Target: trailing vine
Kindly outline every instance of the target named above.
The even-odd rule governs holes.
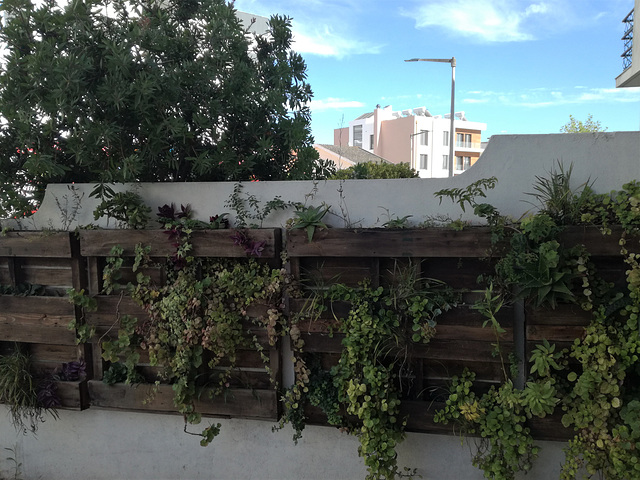
[[[185,426],[201,423],[201,414],[196,407],[197,402],[207,398],[232,395],[231,390],[238,372],[238,354],[241,349],[253,349],[261,356],[274,388],[279,388],[269,368],[269,347],[274,346],[283,331],[282,310],[282,292],[286,282],[284,271],[257,260],[265,246],[265,241],[254,242],[247,231],[240,230],[229,236],[229,243],[241,244],[250,257],[229,259],[196,257],[192,253],[191,234],[194,228],[224,228],[228,225],[223,216],[212,217],[209,224],[191,219],[192,213],[188,205],[177,209],[173,204],[160,207],[158,215],[168,234],[168,240],[175,249],[166,262],[157,262],[149,246],[137,245],[131,267],[136,279],[123,285],[121,269],[126,265],[122,248],[117,246],[112,249],[103,270],[103,294],[128,295],[148,314],[148,318],[138,318],[116,312],[117,337],[104,336],[97,340],[101,343],[103,359],[111,363],[104,376],[105,383],[138,383],[144,380],[137,368],[141,350],[148,353],[150,365],[160,369],[155,386],[165,383],[172,385],[175,407],[185,418]],[[95,308],[95,300],[81,292],[72,291],[71,298],[78,305]],[[220,424],[213,424],[203,430],[201,444],[207,446],[219,432]],[[151,269],[160,270],[162,281],[154,281],[145,273]],[[263,329],[266,333],[269,346],[261,342],[257,331]],[[82,339],[86,341],[94,332],[82,332]]]
[[[519,297],[534,306],[547,305],[554,308],[560,303],[576,303],[594,315],[582,338],[576,340],[569,350],[559,351],[545,340],[532,351],[529,378],[522,390],[515,389],[504,368],[505,383],[481,396],[473,391],[474,374],[467,371],[460,377],[453,377],[446,404],[436,415],[435,420],[444,423],[452,422],[465,434],[480,435],[480,442],[472,463],[482,469],[487,478],[512,479],[518,471],[528,471],[539,449],[534,444],[526,421],[535,416],[542,417],[563,410],[562,425],[575,430],[575,435],[567,444],[561,480],[576,479],[582,468],[590,475],[599,474],[606,478],[637,478],[640,474],[640,401],[640,372],[637,365],[640,352],[640,255],[627,250],[627,236],[637,234],[640,226],[640,185],[634,181],[624,185],[622,190],[603,195],[594,193],[588,181],[575,190],[570,185],[571,168],[552,172],[551,179],[537,178],[534,196],[540,203],[540,212],[513,226],[509,249],[497,263],[495,276],[489,279],[489,293],[495,283],[499,288],[498,298],[487,292],[494,304],[509,303]],[[604,234],[610,234],[614,223],[622,225],[621,253],[627,266],[625,291],[600,278],[584,245],[564,247],[559,240],[564,225],[570,223],[597,224]],[[496,332],[499,328],[489,307],[478,308],[488,319]]]
[[[333,305],[344,302],[350,305],[348,314],[336,316],[336,331],[344,335],[342,352],[337,364],[328,371],[320,369],[311,356],[303,356],[304,344],[298,327],[295,323],[290,330],[294,348],[297,352],[294,368],[297,376],[295,385],[285,393],[284,399],[287,412],[283,421],[290,421],[296,430],[294,439],[299,438],[304,427],[304,407],[307,402],[324,410],[330,423],[357,437],[360,443],[358,453],[363,458],[368,471],[367,479],[390,479],[399,476],[410,476],[416,472],[398,467],[396,448],[403,439],[406,422],[400,411],[402,393],[401,380],[401,369],[410,363],[411,351],[417,343],[426,343],[434,336],[437,317],[452,307],[456,301],[456,295],[443,283],[419,278],[418,269],[410,266],[406,269],[397,269],[394,276],[397,281],[388,287],[374,287],[367,280],[355,288],[340,284],[330,286],[319,301],[311,301],[309,310],[312,317],[328,310],[334,311]]]

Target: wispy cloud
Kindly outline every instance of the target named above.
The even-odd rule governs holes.
[[[535,32],[548,29],[550,25],[555,25],[566,18],[566,0],[543,0],[535,2],[528,0],[426,0],[411,9],[403,10],[403,14],[414,19],[418,28],[440,27],[455,35],[474,39],[483,42],[515,42],[532,40],[536,37]]]
[[[307,0],[303,2],[296,0],[235,0],[235,6],[238,10],[268,17],[274,14],[286,15],[292,18],[293,44],[293,49],[300,53],[328,57],[343,58],[351,55],[364,54],[378,54],[384,45],[357,37],[350,22],[357,16],[362,4],[354,0]]]
[[[312,111],[340,110],[350,108],[361,108],[365,106],[365,104],[361,102],[357,101],[350,101],[337,98],[330,98],[332,97],[324,99],[315,99],[310,102],[310,107]]]
[[[317,27],[295,21],[292,25],[294,42],[293,49],[300,53],[311,54],[341,58],[355,54],[376,54],[380,52],[382,46],[355,39],[340,33],[333,27],[326,24]]]
[[[640,88],[589,88],[582,86],[577,86],[569,89],[543,89],[539,88],[516,92],[476,91],[467,92],[462,102],[470,104],[485,103],[498,104],[515,107],[534,108],[540,108],[564,105],[576,105],[590,103],[627,103],[640,102]]]

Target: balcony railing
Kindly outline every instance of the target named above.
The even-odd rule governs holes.
[[[481,149],[482,144],[479,142],[459,141],[460,140],[456,141],[456,147],[460,148],[477,149]]]
[[[633,36],[634,10],[632,10],[625,18],[623,22],[625,25],[625,29],[624,34],[622,38],[624,47],[624,51],[621,56],[623,60],[623,70],[625,70],[631,66],[632,62]]]

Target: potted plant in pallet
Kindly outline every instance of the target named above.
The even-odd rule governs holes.
[[[93,406],[184,414],[186,424],[199,423],[202,415],[210,415],[276,419],[278,414],[276,387],[280,375],[279,352],[276,347],[280,323],[280,297],[284,282],[279,264],[280,230],[213,229],[226,226],[214,217],[208,225],[191,219],[188,206],[180,209],[166,205],[158,210],[164,230],[117,232],[80,232],[81,252],[89,258],[91,302],[84,293],[78,295],[77,304],[86,306],[84,322],[88,333],[86,340],[93,343],[96,378],[89,385]],[[217,425],[211,425],[202,432],[203,443],[208,443],[217,432]],[[100,383],[100,378],[111,384]]]

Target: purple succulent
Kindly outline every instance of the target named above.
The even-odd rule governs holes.
[[[67,363],[63,363],[61,370],[58,376],[60,380],[69,381],[74,381],[82,379],[86,376],[86,366],[85,362],[81,360],[82,361],[72,361]]]
[[[170,206],[166,204],[161,207],[158,207],[158,211],[157,216],[162,219],[167,219],[165,220],[171,221],[175,220],[176,217],[175,212],[175,206],[172,202]]]
[[[261,257],[263,251],[266,245],[266,241],[261,241],[257,242],[249,242],[245,246],[245,252],[250,255],[253,256]]]
[[[37,404],[45,408],[53,408],[60,407],[61,403],[60,399],[57,394],[57,386],[54,380],[44,380],[38,383],[37,390]]]

